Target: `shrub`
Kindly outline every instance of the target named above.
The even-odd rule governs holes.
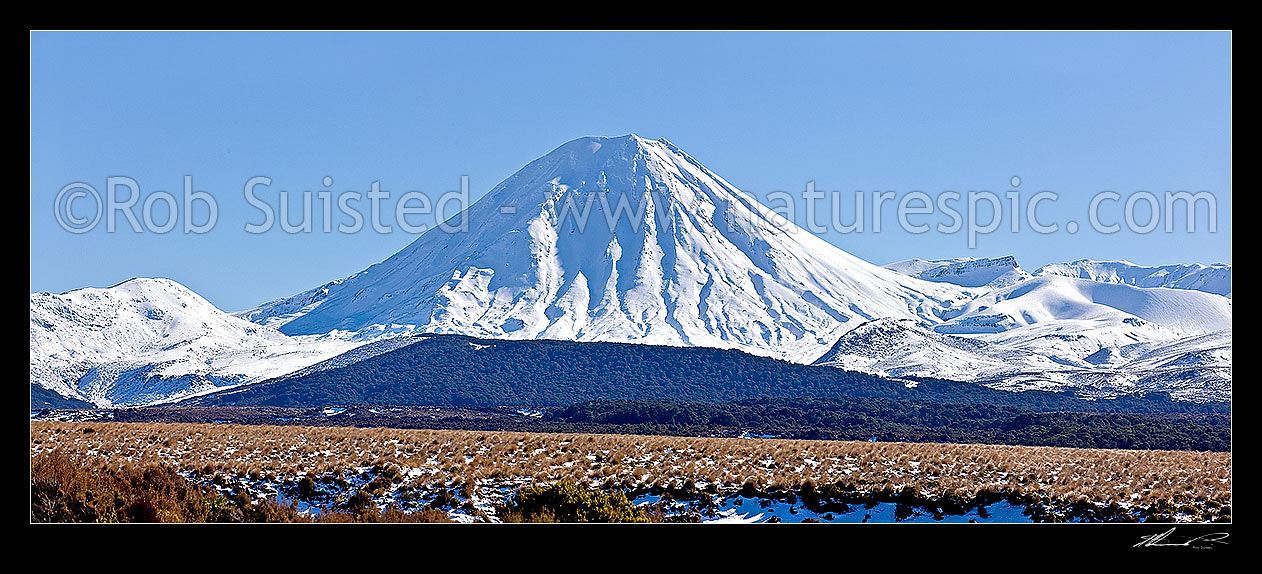
[[[194,485],[169,468],[153,465],[145,467],[128,466],[109,468],[97,461],[90,462],[56,451],[33,457],[31,463],[31,521],[37,522],[207,522],[207,491]]]
[[[623,492],[606,493],[598,489],[580,485],[572,480],[566,479],[549,486],[534,486],[521,489],[508,503],[497,506],[497,512],[505,522],[559,522],[576,523],[599,522],[649,522],[647,515],[628,500]]]
[[[316,494],[315,481],[309,476],[303,476],[298,482],[299,497],[304,500],[311,500]]]
[[[168,467],[126,465],[114,467],[106,466],[100,459],[68,455],[54,450],[31,458],[31,522],[393,522],[450,522],[445,512],[429,509],[407,514],[395,507],[379,513],[366,491],[357,491],[348,504],[348,511],[330,511],[313,517],[300,514],[294,501],[284,505],[265,499],[252,500],[247,491],[239,490],[230,498],[217,493],[212,487],[196,485]]]

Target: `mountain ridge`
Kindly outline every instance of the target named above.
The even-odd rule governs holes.
[[[295,340],[274,329],[232,317],[186,287],[170,279],[133,278],[110,287],[77,289],[60,294],[38,293],[30,295],[30,366],[31,382],[65,397],[104,406],[155,403],[262,379],[286,372],[291,365],[318,360],[344,351],[354,344],[335,340]]]
[[[891,377],[954,378],[1011,390],[1066,389],[1109,396],[1158,388],[1195,401],[1197,394],[1230,400],[1230,265],[1176,265],[1157,268],[1087,260],[1025,272],[1013,256],[871,264],[778,217],[666,139],[649,140],[634,135],[581,138],[562,144],[505,179],[449,222],[457,230],[430,229],[398,252],[358,273],[236,313],[227,313],[170,279],[133,278],[108,288],[31,294],[31,384],[68,398],[107,406],[163,403],[267,380],[307,377],[372,359],[427,335],[459,335],[485,339],[628,343],[735,350],[805,364],[826,364]],[[1152,375],[1136,373],[1141,356]]]
[[[788,222],[773,220],[766,209],[669,142],[630,135],[613,138],[580,138],[562,145],[504,180],[468,209],[469,232],[454,235],[432,228],[392,257],[342,281],[311,309],[286,319],[278,328],[289,334],[319,334],[335,330],[456,333],[493,338],[543,338],[588,341],[624,341],[740,349],[760,354],[807,361],[828,348],[838,331],[873,317],[894,316],[934,324],[968,293],[955,285],[919,281],[867,263]],[[641,207],[639,222],[617,208],[622,205]],[[279,315],[260,311],[253,320],[266,323]],[[586,225],[574,215],[576,209],[590,209]]]

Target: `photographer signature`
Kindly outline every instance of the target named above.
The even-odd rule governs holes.
[[[1166,532],[1144,536],[1142,541],[1134,545],[1134,547],[1181,547],[1208,548],[1215,544],[1227,544],[1225,541],[1229,534],[1225,532],[1210,533],[1180,541],[1172,536],[1177,528],[1173,527]]]

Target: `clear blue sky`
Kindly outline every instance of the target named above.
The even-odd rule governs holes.
[[[1219,233],[1036,234],[996,232],[969,251],[964,235],[913,235],[888,226],[879,234],[825,234],[825,239],[875,264],[917,258],[1015,255],[1026,269],[1079,258],[1126,259],[1143,264],[1231,262],[1231,35],[1226,33],[35,33],[31,34],[31,292],[109,285],[134,276],[168,277],[185,284],[227,311],[237,310],[349,275],[385,258],[416,238],[405,233],[247,234],[242,226],[262,218],[244,199],[241,186],[253,175],[270,175],[275,190],[317,190],[326,174],[334,179],[333,189],[366,191],[373,180],[395,193],[416,189],[436,196],[469,175],[474,199],[535,158],[578,136],[627,134],[669,139],[733,184],[759,197],[777,189],[798,193],[809,179],[825,190],[1006,191],[1011,175],[1022,177],[1021,191],[1054,190],[1062,199],[1039,212],[1044,221],[1083,220],[1089,196],[1101,190],[1209,190],[1219,198]],[[64,185],[84,180],[104,192],[106,176],[123,175],[138,180],[143,195],[158,189],[179,192],[184,174],[218,199],[220,224],[208,235],[105,233],[104,224],[81,236],[63,231],[54,218],[54,198]]]

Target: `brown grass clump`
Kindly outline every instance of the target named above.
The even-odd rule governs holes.
[[[382,511],[372,504],[346,510],[333,510],[310,515],[300,513],[294,503],[282,504],[272,500],[253,498],[245,490],[226,497],[211,486],[194,484],[168,465],[119,463],[96,456],[72,454],[55,450],[38,453],[31,459],[31,522],[82,522],[105,523],[129,522],[196,523],[253,522],[451,522],[446,513],[428,508],[408,514],[394,507]]]

